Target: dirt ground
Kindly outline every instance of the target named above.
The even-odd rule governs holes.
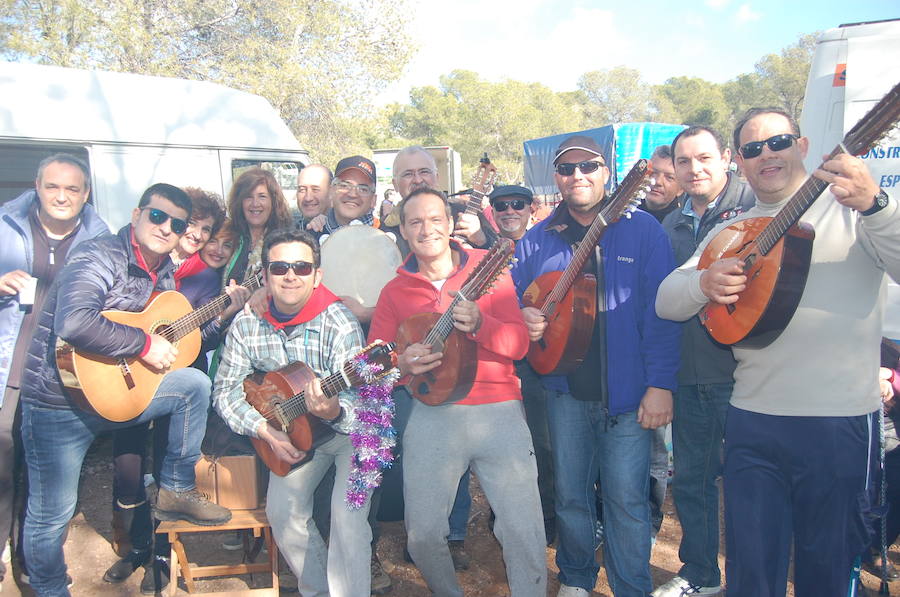
[[[111,450],[108,438],[101,438],[91,449],[84,465],[78,510],[72,522],[65,549],[69,572],[74,582],[71,592],[74,597],[140,596],[141,570],[121,585],[112,585],[102,581],[102,573],[117,559],[111,547]],[[467,597],[500,597],[509,595],[499,544],[488,529],[488,505],[473,476],[473,504],[466,547],[472,562],[470,569],[458,574]],[[383,523],[378,553],[385,568],[393,578],[393,587],[389,595],[399,597],[426,597],[431,594],[414,565],[403,561],[405,533],[401,522]],[[680,529],[670,497],[665,504],[665,519],[651,557],[651,573],[655,585],[665,582],[679,570],[678,549]],[[184,541],[188,557],[202,565],[236,563],[240,561],[240,554],[221,549],[222,533],[202,533]],[[237,591],[251,587],[269,586],[266,575],[238,577],[197,582],[197,591]],[[548,595],[555,596],[558,589],[555,549],[547,548],[547,561],[549,584]],[[34,595],[29,587],[8,579],[2,586],[3,597]],[[602,568],[592,596],[613,597]],[[296,581],[289,572],[282,570],[282,595],[297,595],[283,589],[296,587]],[[863,571],[863,582],[872,595],[877,595],[879,580]],[[895,547],[889,556],[900,567],[900,551]],[[900,596],[900,580],[891,587],[890,594]],[[182,580],[177,595],[187,594]],[[793,588],[789,585],[788,596],[793,597]],[[720,564],[724,569],[724,558],[720,555]]]

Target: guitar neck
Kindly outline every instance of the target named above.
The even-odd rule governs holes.
[[[322,379],[321,384],[323,392],[329,398],[350,387],[349,378],[346,369],[351,366],[349,361],[343,365],[341,370],[330,375]],[[304,391],[292,396],[281,404],[282,409],[289,421],[308,413],[308,409]]]
[[[463,287],[453,299],[447,309],[439,318],[426,337],[422,342],[434,346],[445,341],[454,328],[454,322],[452,316],[452,312],[463,296],[465,290]]]
[[[762,254],[767,254],[793,225],[795,225],[827,187],[828,183],[810,175],[789,201],[763,230],[757,238],[757,243]]]
[[[223,312],[230,305],[231,300],[227,293],[223,293],[217,297],[201,307],[180,318],[167,327],[163,334],[169,342],[175,342]],[[252,292],[261,287],[261,273],[257,273],[240,286],[248,289]]]
[[[477,215],[483,212],[483,201],[485,194],[480,191],[473,189],[467,202],[465,212],[463,213]]]

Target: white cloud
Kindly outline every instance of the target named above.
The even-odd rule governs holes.
[[[753,10],[749,4],[742,4],[739,8],[736,14],[736,20],[740,23],[745,23],[758,20],[761,18],[762,14]]]

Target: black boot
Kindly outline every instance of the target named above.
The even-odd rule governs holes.
[[[104,581],[111,583],[120,583],[127,579],[150,559],[153,534],[150,505],[145,501],[133,506],[128,506],[117,502],[114,508],[114,548],[118,535],[120,548],[126,541],[129,547],[126,553],[105,572],[103,576]]]
[[[141,593],[145,595],[154,595],[159,593],[168,586],[170,579],[170,574],[169,565],[166,559],[157,555],[145,568],[145,572],[140,587]]]
[[[116,562],[104,573],[103,580],[107,582],[116,584],[124,581],[132,575],[135,571],[146,563],[151,555],[149,549],[141,551],[135,550],[130,551],[127,555]]]

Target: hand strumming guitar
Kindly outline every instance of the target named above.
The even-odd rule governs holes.
[[[415,343],[408,346],[407,350],[398,355],[398,365],[401,375],[419,375],[436,368],[441,365],[442,352],[431,352],[431,346],[426,344],[419,343]]]
[[[264,440],[270,447],[277,458],[287,463],[294,464],[300,461],[306,456],[306,452],[299,450],[293,446],[287,434],[271,425],[267,421],[263,421],[257,430],[257,434],[259,438]]]
[[[743,274],[745,263],[737,257],[732,257],[713,262],[703,273],[700,278],[700,289],[711,301],[722,304],[730,304],[738,301],[738,294],[746,288],[747,277]]]
[[[169,368],[176,360],[178,353],[178,349],[170,342],[160,335],[156,334],[149,334],[150,344],[148,351],[145,355],[138,358],[149,366],[159,370],[164,370]]]
[[[538,309],[534,307],[524,307],[521,310],[529,335],[529,340],[535,342],[541,339],[547,326],[547,322],[542,312]]]

